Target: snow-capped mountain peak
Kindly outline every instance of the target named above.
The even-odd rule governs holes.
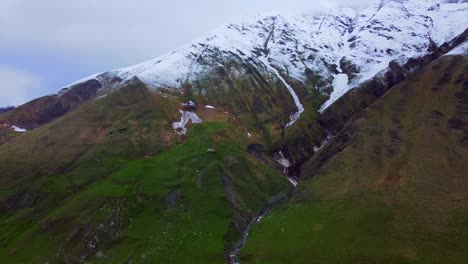
[[[151,87],[181,88],[183,84],[195,81],[215,67],[222,66],[233,60],[254,65],[263,72],[270,72],[262,59],[268,57],[268,62],[283,75],[300,82],[307,80],[306,72],[310,71],[321,76],[326,81],[315,88],[322,89],[324,85],[335,86],[330,99],[321,109],[325,108],[350,89],[371,78],[388,67],[389,62],[396,59],[401,64],[411,58],[425,55],[433,45],[440,45],[463,32],[468,27],[468,1],[406,0],[376,0],[374,4],[365,9],[343,8],[319,15],[306,15],[287,17],[276,14],[269,14],[248,22],[223,26],[215,30],[205,38],[191,43],[182,48],[141,64],[92,76],[86,79],[96,78],[101,82],[109,82],[101,88],[106,91],[111,89],[115,81],[120,82],[136,77]],[[111,75],[114,81],[108,81]],[[351,66],[353,70],[345,69]],[[346,81],[344,76],[339,74],[346,74]]]

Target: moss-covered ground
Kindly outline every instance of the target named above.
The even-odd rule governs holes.
[[[222,139],[228,123],[205,123],[194,126],[185,142],[155,157],[127,162],[122,168],[63,199],[49,201],[57,206],[43,205],[48,209],[28,208],[1,216],[1,235],[0,258],[8,263],[42,263],[48,261],[59,262],[69,258],[77,262],[80,258],[98,263],[127,263],[130,259],[134,263],[224,263],[224,251],[229,249],[239,239],[239,230],[233,230],[231,202],[226,198],[224,177],[230,180],[241,207],[253,214],[260,210],[269,198],[287,189],[289,183],[277,172],[249,157],[237,144]],[[33,189],[44,197],[59,197],[73,184],[64,174],[41,178]],[[236,164],[226,164],[226,157]],[[216,152],[207,152],[212,148]]]

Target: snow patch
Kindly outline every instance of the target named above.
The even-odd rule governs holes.
[[[188,103],[183,103],[180,105],[185,106],[194,107],[192,108],[196,107],[196,105],[193,101],[190,100]]]
[[[3,127],[12,129],[16,132],[21,132],[19,133],[27,132],[27,129],[18,127],[18,126],[13,125],[11,126],[7,124],[2,124]]]
[[[286,169],[290,167],[291,165],[290,161],[284,157],[283,153],[280,151],[278,154],[280,155],[280,159],[277,160],[277,162],[285,168],[286,168]]]
[[[463,55],[467,56],[468,54],[468,41],[465,41],[465,42],[459,45],[446,54],[447,55]]]
[[[333,91],[330,96],[329,100],[326,101],[322,106],[320,110],[320,112],[322,112],[331,105],[342,96],[349,90],[348,79],[348,78],[347,74],[341,73],[336,75],[335,74],[335,78],[333,82]]]
[[[287,159],[286,159],[284,155],[281,151],[278,153],[280,157],[281,158],[277,160],[278,163],[284,167],[283,173],[286,175],[288,171],[288,169],[291,165],[291,162]],[[291,177],[286,177],[295,188],[298,184],[297,180]]]
[[[205,108],[210,109],[215,109],[215,107],[210,105],[205,105]]]
[[[323,148],[326,144],[328,144],[329,141],[334,138],[330,133],[325,140],[318,146],[316,146],[313,148],[314,152],[317,152]]]
[[[182,114],[181,119],[179,122],[174,122],[172,125],[174,130],[180,135],[186,135],[187,130],[186,126],[190,120],[192,124],[201,123],[204,121],[193,112],[180,110],[178,111]]]
[[[287,178],[291,184],[295,187],[297,187],[298,183],[298,181],[293,178],[289,177]]]
[[[27,130],[23,128],[18,127],[13,125],[12,128],[13,128],[15,132],[26,132]]]

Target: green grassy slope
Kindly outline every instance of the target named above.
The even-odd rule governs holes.
[[[152,94],[138,82],[131,82],[123,87],[117,92],[95,101],[89,102],[82,107],[55,121],[36,129],[17,135],[14,140],[0,145],[0,166],[1,170],[0,181],[0,198],[5,198],[4,192],[9,193],[23,181],[28,181],[35,177],[45,175],[69,173],[73,170],[77,172],[70,176],[77,186],[90,181],[80,176],[95,171],[96,178],[118,168],[122,160],[150,154],[154,155],[168,148],[172,143],[173,139],[165,135],[173,135],[169,120],[175,120],[177,116],[177,99],[163,97]]]
[[[183,140],[172,131],[171,122],[179,119],[180,102],[188,99],[180,95],[166,91],[152,92],[135,79],[115,92],[97,100],[88,102],[81,107],[54,121],[36,129],[17,135],[11,140],[0,145],[0,199],[0,258],[3,263],[73,263],[85,261],[93,263],[160,263],[225,263],[225,255],[240,238],[241,232],[252,218],[272,199],[288,191],[290,184],[279,172],[261,163],[246,152],[247,146],[253,139],[248,138],[246,124],[219,110],[200,109],[198,113],[206,121],[190,127],[187,139]],[[261,143],[265,142],[259,134],[254,139]]]
[[[467,59],[460,57],[443,57],[396,86],[386,95],[351,121],[341,133],[350,136],[346,147],[329,160],[315,173],[320,153],[302,167],[302,173],[306,178],[298,187],[290,202],[276,209],[254,228],[253,232],[241,254],[242,263],[289,263],[292,259],[296,263],[464,263],[468,258],[466,247],[468,243],[468,112]],[[343,137],[339,135],[322,153],[340,148],[335,147]]]
[[[268,199],[287,189],[289,184],[280,174],[247,156],[239,146],[228,141],[213,138],[223,137],[228,124],[208,123],[194,126],[187,141],[153,158],[131,161],[111,175],[88,186],[43,211],[36,207],[5,214],[0,218],[1,224],[0,230],[1,236],[0,258],[8,263],[42,263],[48,261],[58,263],[65,260],[76,262],[81,259],[98,263],[125,263],[131,260],[136,263],[224,263],[224,254],[240,236],[232,221],[232,207],[239,206],[244,209],[246,214],[256,214]],[[40,180],[37,187],[42,193],[52,196],[60,194],[68,183],[62,174]],[[237,200],[228,199],[225,188],[232,188]],[[215,148],[215,153],[207,152],[208,148]]]

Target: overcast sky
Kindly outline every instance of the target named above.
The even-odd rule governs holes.
[[[201,37],[213,29],[226,23],[234,23],[265,13],[278,13],[288,15],[319,12],[336,7],[341,4],[352,5],[364,5],[374,0],[192,0],[126,0],[0,0],[0,106],[17,105],[42,95],[56,92],[62,87],[81,78],[95,73],[132,65],[150,59],[179,47],[190,41]]]

